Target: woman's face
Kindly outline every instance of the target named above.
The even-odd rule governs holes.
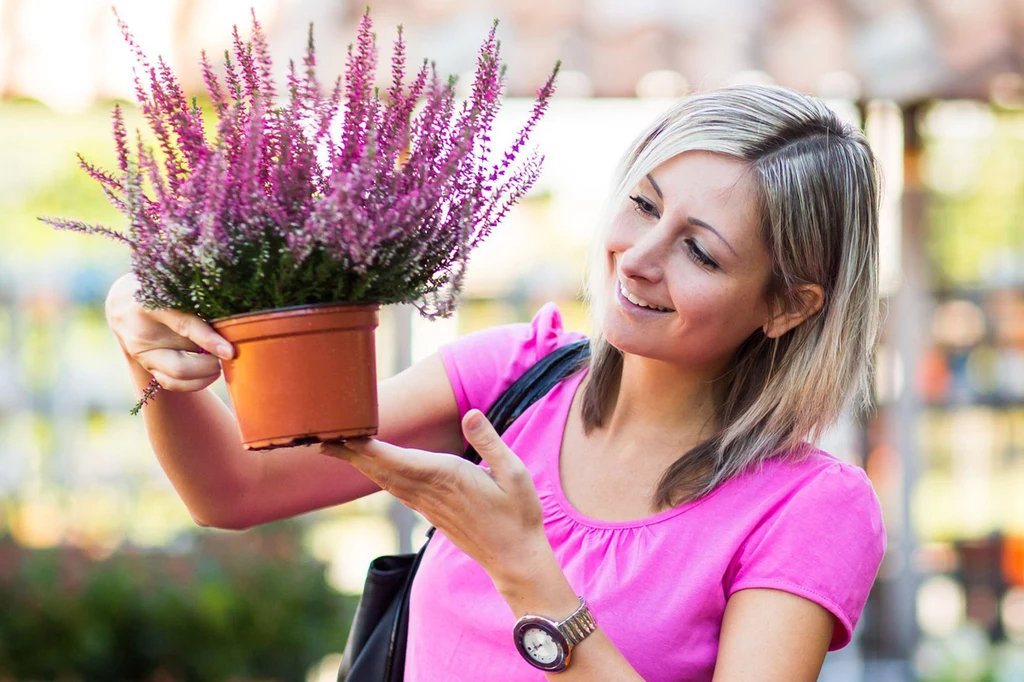
[[[760,236],[755,191],[742,160],[707,152],[685,152],[657,167],[633,188],[615,216],[605,241],[609,279],[603,332],[608,342],[623,352],[664,361],[690,369],[717,371],[747,337],[770,320],[766,294],[773,264]]]

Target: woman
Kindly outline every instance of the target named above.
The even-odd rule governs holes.
[[[842,122],[819,101],[782,88],[748,85],[686,97],[638,137],[619,168],[590,270],[589,289],[594,332],[590,365],[557,385],[499,438],[480,413],[531,364],[579,336],[563,332],[557,309],[548,304],[528,324],[494,328],[461,339],[380,385],[378,440],[254,453],[243,451],[232,414],[207,388],[232,350],[203,320],[175,311],[144,311],[133,301],[134,280],[120,279],[108,295],[107,312],[140,391],[153,376],[169,391],[144,411],[150,439],[163,467],[199,524],[240,529],[387,490],[438,526],[412,592],[407,680],[545,680],[544,668],[564,668],[558,680],[677,682],[790,682],[816,679],[826,651],[848,643],[883,555],[885,540],[878,502],[864,473],[808,445],[852,400],[864,401],[877,325],[877,178],[874,158],[860,133]],[[553,642],[535,616],[568,626],[571,642]],[[477,447],[486,468],[441,453],[461,453],[466,441]]]

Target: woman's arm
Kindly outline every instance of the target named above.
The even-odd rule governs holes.
[[[579,599],[566,578],[547,542],[531,556],[524,556],[525,561],[514,565],[515,571],[491,575],[497,588],[516,617],[529,613],[560,621],[571,615],[579,605]],[[548,679],[559,682],[643,682],[643,678],[635,670],[601,628],[601,613],[593,613],[598,628],[574,647],[570,655],[569,666],[561,673],[548,673]]]
[[[746,682],[751,679],[760,682],[813,682],[817,679],[836,625],[836,618],[819,604],[787,592],[768,589],[745,589],[732,594],[727,604],[723,621],[713,682]]]
[[[749,589],[737,592],[728,601],[723,622],[713,682],[813,682],[817,679],[835,627],[835,617],[818,604],[786,592],[767,589]],[[520,575],[496,586],[516,614],[536,613],[558,620],[568,617],[578,605],[577,598],[552,555],[549,560],[539,559],[529,580]],[[638,682],[642,680],[614,644],[599,628],[573,649],[569,667],[563,673],[548,675],[559,682],[592,681]],[[600,613],[594,615],[600,627]]]
[[[381,490],[346,461],[324,455],[318,446],[310,445],[255,452],[242,449],[235,416],[211,390],[189,393],[163,391],[143,409],[148,437],[160,464],[198,524],[226,529],[240,529],[334,505],[342,504]],[[462,445],[457,404],[439,355],[434,355],[378,384],[379,437],[407,446],[446,452],[458,452]],[[151,376],[135,364],[132,368],[138,385],[145,386]]]
[[[835,627],[835,617],[820,605],[787,592],[768,589],[747,589],[735,593],[728,601],[723,621],[713,682],[813,682],[817,679]],[[553,556],[537,552],[531,568],[518,565],[514,574],[496,580],[496,586],[517,616],[526,613],[540,614],[558,621],[568,617],[578,605],[578,600]],[[597,682],[639,682],[643,680],[600,628],[600,613],[595,615],[599,628],[573,649],[569,666],[563,673],[549,675],[550,679],[562,682],[588,681]]]
[[[107,319],[122,347],[138,395],[155,376],[164,388],[142,411],[148,436],[159,462],[195,520],[202,525],[239,529],[356,499],[381,489],[348,463],[322,454],[316,445],[255,452],[243,449],[234,415],[208,387],[220,374],[217,345],[225,341],[200,318],[176,311],[146,311],[133,299],[137,282],[128,275],[114,284],[107,299]],[[462,446],[458,407],[440,357],[436,355],[381,383],[378,389],[379,437],[408,446],[456,453]],[[195,355],[201,347],[212,355]]]
[[[820,605],[787,592],[768,589],[747,589],[735,593],[728,601],[723,621],[713,682],[813,682],[817,679],[835,627],[835,617]],[[558,620],[568,617],[578,605],[578,599],[548,547],[549,552],[536,551],[530,564],[518,564],[514,573],[496,576],[496,586],[515,614],[534,613]],[[599,628],[574,648],[568,668],[562,673],[549,675],[549,679],[565,682],[585,681],[600,682],[642,682],[641,678],[602,630],[599,613],[594,615]]]

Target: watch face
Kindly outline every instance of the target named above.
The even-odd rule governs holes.
[[[550,665],[558,659],[560,653],[559,648],[549,633],[538,627],[530,627],[525,630],[522,637],[523,647],[531,658],[545,666]]]
[[[537,616],[527,616],[518,621],[513,633],[516,646],[526,661],[535,667],[550,672],[560,672],[567,667],[570,648],[564,635],[559,631],[555,622]]]

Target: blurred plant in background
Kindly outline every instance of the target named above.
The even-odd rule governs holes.
[[[122,550],[98,561],[75,547],[29,550],[4,537],[0,541],[0,679],[33,680],[208,682],[227,680],[276,680],[282,682],[305,682],[308,671],[329,654],[343,647],[356,599],[340,595],[324,579],[324,566],[302,552],[293,523],[283,522],[243,534],[196,534],[187,550]]]

